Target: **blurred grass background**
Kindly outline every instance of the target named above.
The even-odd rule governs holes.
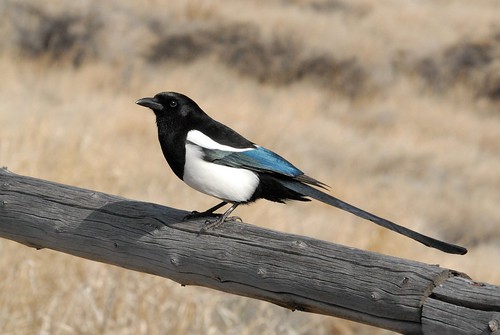
[[[500,4],[496,0],[462,1],[277,0],[265,1],[136,1],[5,0],[0,3],[0,164],[13,172],[189,210],[209,208],[216,201],[192,190],[174,177],[163,159],[156,136],[153,114],[134,104],[135,99],[168,90],[186,93],[211,115],[254,141],[283,155],[310,175],[332,186],[332,193],[363,208],[427,234],[469,247],[467,256],[451,256],[430,249],[340,211],[317,203],[280,205],[262,201],[239,209],[237,214],[250,223],[392,255],[435,264],[465,272],[477,280],[500,285],[500,176]],[[289,311],[269,304],[196,287],[183,287],[171,281],[45,250],[38,251],[0,239],[0,334],[388,334],[392,333],[334,318]]]

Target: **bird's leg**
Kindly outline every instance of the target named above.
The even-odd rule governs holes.
[[[203,212],[200,212],[194,211],[187,215],[183,218],[183,222],[188,220],[193,219],[210,216],[215,216],[219,217],[223,214],[217,214],[213,213],[213,212],[226,205],[228,203],[226,201],[222,201],[222,202],[210,208]]]
[[[232,219],[230,220],[235,221],[237,220],[242,221],[241,218],[235,216],[231,217],[228,216],[241,204],[239,203],[233,203],[233,204],[224,214],[220,215],[217,219],[213,220],[214,221],[210,220],[204,221],[207,225],[201,230],[203,231],[214,228],[220,225],[228,219]]]

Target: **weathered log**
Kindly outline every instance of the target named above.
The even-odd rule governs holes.
[[[184,285],[199,285],[226,292],[268,301],[290,309],[336,316],[407,334],[497,334],[500,321],[500,287],[475,283],[456,271],[436,266],[360,250],[301,236],[285,234],[243,223],[227,223],[215,229],[200,232],[204,221],[182,222],[187,212],[150,203],[129,200],[120,197],[14,174],[4,169],[0,169],[0,236],[36,248],[49,248],[77,256],[165,277]]]

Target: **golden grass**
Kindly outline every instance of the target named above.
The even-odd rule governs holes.
[[[462,271],[481,281],[500,284],[500,269],[491,261],[500,257],[500,122],[497,103],[472,95],[468,86],[456,85],[439,94],[426,90],[418,77],[396,73],[389,60],[402,51],[409,60],[468,38],[489,35],[497,18],[494,1],[421,3],[407,5],[389,0],[376,4],[360,0],[336,10],[317,12],[309,5],[315,1],[297,1],[290,5],[280,1],[236,2],[152,2],[140,7],[131,1],[102,5],[112,24],[100,36],[106,51],[76,68],[62,58],[58,63],[45,57],[32,59],[20,57],[13,41],[1,42],[8,48],[0,54],[0,124],[0,164],[18,173],[185,209],[203,209],[216,202],[188,188],[171,173],[162,156],[157,142],[153,114],[133,104],[136,99],[164,90],[175,90],[191,96],[213,117],[229,125],[256,142],[282,154],[307,173],[332,186],[332,194],[419,231],[469,246],[469,254],[461,257],[442,254],[332,208],[316,203],[283,205],[261,202],[237,210],[245,221],[283,231],[307,235],[342,244],[440,265]],[[170,281],[45,250],[37,251],[0,239],[0,334],[388,334],[392,333],[328,317],[288,311],[265,303],[195,287],[183,288]],[[356,56],[380,89],[354,99],[326,90],[313,82],[301,81],[283,86],[263,84],[236,72],[211,57],[187,63],[171,61],[159,64],[144,62],[143,49],[155,42],[155,36],[139,22],[164,12],[165,21],[248,22],[259,25],[265,39],[276,33],[293,36],[308,48],[308,53],[328,52],[342,59]],[[59,12],[71,2],[59,1],[49,10]]]

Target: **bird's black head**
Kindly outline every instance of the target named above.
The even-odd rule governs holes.
[[[135,104],[150,108],[159,119],[175,117],[173,118],[185,117],[194,112],[195,111],[200,111],[200,109],[196,103],[188,97],[182,94],[174,92],[164,92],[156,94],[154,97],[148,97],[137,100]]]

